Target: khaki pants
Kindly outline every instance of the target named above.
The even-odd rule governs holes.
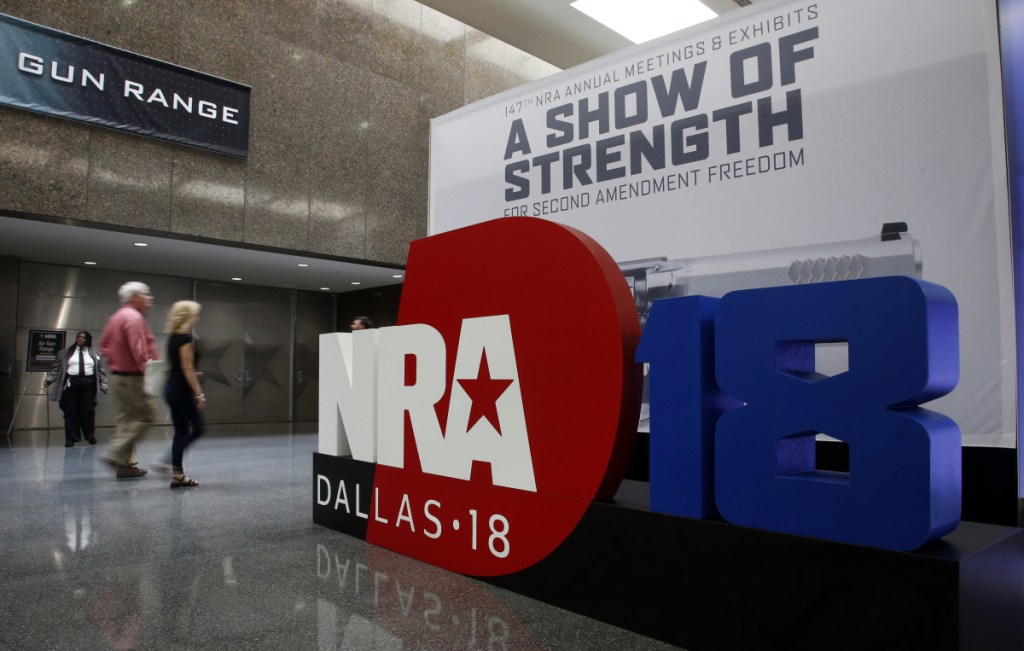
[[[152,397],[145,393],[143,376],[129,376],[110,374],[109,379],[116,415],[116,426],[115,433],[103,455],[109,461],[120,466],[133,466],[137,464],[136,443],[147,431],[155,419],[155,409]]]

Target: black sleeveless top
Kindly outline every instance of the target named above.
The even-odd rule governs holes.
[[[191,334],[185,333],[180,334],[172,334],[167,343],[167,359],[169,363],[169,369],[167,381],[171,385],[188,390],[192,390],[189,385],[182,372],[180,349],[183,345],[194,342]],[[199,354],[194,345],[192,346],[194,356],[193,367],[198,369]]]

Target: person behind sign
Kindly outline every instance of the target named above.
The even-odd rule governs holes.
[[[349,329],[354,331],[359,330],[373,328],[374,324],[370,318],[365,316],[354,317]]]
[[[148,285],[134,280],[121,286],[117,293],[122,306],[110,316],[100,339],[100,351],[106,359],[111,375],[110,381],[116,414],[116,427],[114,436],[101,456],[103,460],[115,467],[117,479],[142,478],[148,471],[138,466],[136,444],[147,431],[155,419],[154,401],[144,391],[144,371],[147,361],[159,358],[152,332],[145,319],[145,314],[154,303]]]
[[[171,334],[167,344],[167,357],[170,367],[164,391],[164,397],[170,408],[174,432],[171,453],[170,469],[172,473],[170,488],[196,487],[200,484],[183,472],[183,456],[185,449],[203,434],[204,424],[200,413],[206,403],[205,395],[201,389],[196,365],[200,357],[194,347],[192,332],[201,310],[200,304],[193,301],[185,300],[173,304],[168,314],[167,329]]]
[[[47,373],[44,382],[44,387],[49,389],[50,399],[58,402],[64,416],[65,436],[65,447],[73,447],[76,442],[85,440],[94,445],[98,442],[95,437],[95,409],[98,397],[97,390],[108,394],[108,383],[100,357],[92,347],[92,334],[86,331],[79,331],[76,336],[74,344],[68,348],[66,355],[59,355],[57,360]]]

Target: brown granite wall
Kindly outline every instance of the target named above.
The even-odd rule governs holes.
[[[161,60],[252,86],[249,159],[242,160],[0,106],[0,210],[87,221],[379,262],[404,264],[408,242],[427,233],[428,120],[481,98],[557,72],[556,68],[412,0],[0,0],[0,12]]]

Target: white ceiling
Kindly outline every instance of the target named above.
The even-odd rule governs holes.
[[[418,0],[423,4],[563,69],[578,65],[632,45],[629,40],[570,6],[572,0]],[[720,15],[750,4],[754,0],[700,0],[707,6]]]
[[[0,255],[13,256],[26,261],[83,267],[86,260],[97,262],[91,268],[173,276],[204,280],[231,282],[233,277],[242,277],[241,284],[314,291],[344,292],[401,283],[403,279],[392,276],[405,273],[402,269],[352,263],[337,260],[218,245],[186,239],[178,239],[11,217],[0,216]],[[146,242],[148,247],[136,247],[134,242]],[[301,262],[309,267],[298,267]]]
[[[28,261],[81,267],[87,258],[97,262],[96,268],[187,277],[196,279],[232,282],[231,277],[241,277],[244,284],[315,291],[328,286],[331,293],[371,288],[403,282],[394,276],[401,269],[268,251],[216,245],[178,237],[161,237],[114,230],[99,225],[67,224],[0,215],[0,255],[12,256]],[[423,4],[561,68],[568,68],[633,45],[627,39],[569,6],[572,0],[420,0]],[[749,0],[701,0],[719,14],[741,8]],[[150,243],[146,248],[132,246],[137,240]]]

